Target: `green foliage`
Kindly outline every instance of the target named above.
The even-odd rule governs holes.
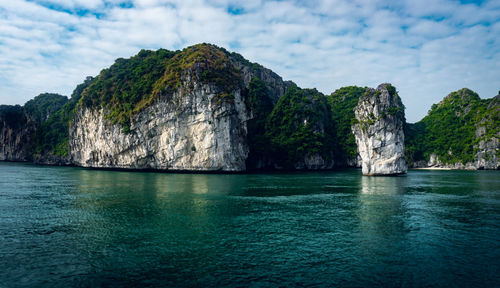
[[[398,115],[404,112],[404,110],[400,107],[389,107],[386,111],[387,114],[390,115]]]
[[[377,119],[376,120],[373,114],[371,114],[367,119],[361,120],[359,122],[361,129],[362,130],[365,132],[367,132],[370,126],[376,123]]]
[[[33,99],[27,102],[24,106],[25,111],[31,118],[40,123],[46,121],[52,114],[61,109],[64,104],[68,101],[68,98],[65,96],[49,93],[44,93],[37,96]]]
[[[23,108],[19,105],[0,105],[0,127],[1,129],[4,125],[13,129],[20,129],[25,125],[27,120],[25,116]]]
[[[124,133],[130,132],[130,123],[133,116],[149,106],[163,95],[174,92],[179,89],[188,90],[193,88],[192,82],[198,81],[204,84],[212,84],[222,90],[216,95],[215,104],[234,101],[234,90],[241,87],[241,78],[239,73],[232,64],[226,51],[216,46],[207,44],[199,44],[187,48],[181,51],[173,52],[162,49],[155,51],[140,50],[139,54],[128,59],[117,59],[110,68],[102,70],[100,74],[84,92],[80,102],[88,107],[105,107],[110,113],[106,116],[114,123],[122,124]],[[182,87],[182,82],[188,75],[192,86]]]
[[[78,102],[82,96],[83,92],[95,79],[95,78],[91,76],[87,76],[83,83],[79,84],[73,91],[71,97],[71,101],[76,102]]]
[[[404,113],[405,107],[394,86],[388,84],[385,86],[388,92],[391,97],[388,99],[392,102],[391,103],[392,106],[387,109],[383,115],[381,115],[382,117],[393,116],[404,119],[403,120],[403,122],[405,122],[405,118]]]
[[[98,77],[96,77],[86,89],[80,89],[82,97],[79,102],[89,107],[106,107],[109,111],[108,118],[115,123],[119,123],[125,126],[129,123],[133,113],[137,112],[150,105],[153,100],[153,88],[155,83],[165,72],[166,65],[167,61],[173,57],[176,53],[163,49],[155,51],[141,50],[137,55],[127,59],[120,58],[110,67],[101,71]]]
[[[43,122],[37,130],[34,141],[34,154],[40,155],[48,153],[64,157],[68,155],[69,148],[67,144],[69,136],[69,124],[72,118],[73,112],[71,105],[73,103],[73,107],[74,109],[74,102],[69,102],[63,106],[64,107],[52,115],[47,121]]]
[[[359,98],[366,92],[366,88],[352,86],[344,87],[337,90],[326,98],[327,99],[331,109],[332,121],[335,128],[336,138],[336,154],[337,159],[344,163],[348,160],[356,157],[357,153],[357,147],[354,136],[351,130],[351,126],[359,121],[355,118],[354,109],[358,103]]]
[[[155,84],[153,94],[155,96],[161,95],[162,91],[169,90],[173,91],[181,87],[183,77],[186,73],[190,73],[191,81],[198,81],[204,84],[214,84],[221,90],[217,97],[216,101],[220,103],[234,100],[234,95],[231,93],[236,89],[241,87],[241,78],[239,73],[232,64],[228,56],[227,51],[214,45],[206,44],[199,44],[187,48],[173,56],[171,60],[167,62],[165,73]]]
[[[68,156],[69,152],[69,147],[68,143],[69,137],[69,127],[73,118],[74,112],[77,104],[82,95],[83,91],[95,80],[91,77],[87,77],[85,81],[77,86],[73,92],[70,100],[65,102],[65,104],[56,111],[51,113],[49,118],[44,122],[40,123],[34,138],[33,151],[34,155],[52,154],[62,157]],[[54,109],[49,109],[50,111],[54,111]],[[54,102],[59,104],[59,102]]]
[[[73,115],[73,110],[76,104],[76,100],[80,95],[73,94],[76,96],[69,101],[67,97],[56,94],[45,93],[37,96],[33,99],[29,101],[22,107],[18,105],[5,109],[0,108],[0,119],[5,119],[7,124],[13,128],[21,128],[28,123],[28,117],[36,127],[36,131],[31,148],[34,155],[39,155],[48,153],[64,157],[68,155],[69,147],[68,148],[69,127],[69,123]]]
[[[331,121],[330,111],[324,95],[314,89],[301,89],[296,86],[292,86],[283,97],[281,97],[269,116],[266,123],[266,135],[270,140],[272,153],[279,164],[286,168],[293,168],[294,164],[306,155],[311,154],[320,153],[324,158],[328,159],[332,149],[334,137],[333,127]]]
[[[389,84],[385,86],[390,96],[398,96],[397,93],[396,88],[393,86]]]
[[[476,139],[476,130],[479,125],[485,125],[487,133],[484,138],[494,137],[495,134],[499,132],[500,127],[499,112],[499,105],[490,105],[496,100],[492,99],[481,100],[476,93],[466,88],[452,93],[446,97],[438,105],[434,104],[426,117],[414,124],[405,125],[405,139],[407,160],[410,164],[416,161],[423,160],[428,161],[431,154],[435,153],[441,162],[451,164],[460,162],[464,164],[473,161],[475,153],[473,145],[482,139]]]

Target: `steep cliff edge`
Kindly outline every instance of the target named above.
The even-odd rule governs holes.
[[[368,89],[359,100],[358,104],[355,108],[354,111],[357,122],[352,127],[362,162],[362,171],[364,175],[392,175],[403,174],[407,172],[407,166],[404,157],[404,134],[403,130],[404,120],[404,107],[395,89],[392,85],[384,83],[378,86],[377,89]]]
[[[37,161],[37,157],[44,147],[44,141],[43,136],[46,135],[48,139],[53,136],[54,131],[49,131],[52,133],[43,133],[42,131],[48,120],[68,101],[67,97],[56,94],[43,93],[30,100],[23,106],[16,105],[16,106],[0,105],[0,160],[15,161]]]
[[[500,169],[500,94],[489,101],[490,102],[487,107],[484,114],[475,126],[476,128],[475,134],[477,143],[474,147],[475,154],[474,159],[474,165],[476,169]]]
[[[105,70],[84,93],[75,114],[70,132],[71,157],[74,164],[86,167],[117,168],[210,171],[246,171],[245,161],[248,153],[246,123],[249,116],[242,93],[244,87],[240,79],[240,75],[224,52],[211,45],[195,45],[175,54],[155,58],[166,65],[162,75],[153,81],[141,92],[145,92],[132,102],[133,107],[124,106],[119,96],[127,92],[135,92],[129,86],[120,91],[109,91],[109,98],[100,88],[109,76]],[[137,69],[136,65],[131,63],[123,69]],[[154,55],[139,55],[139,57],[154,57]],[[110,70],[118,68],[112,66]]]
[[[193,90],[186,94],[179,90],[166,98],[162,98],[132,118],[129,132],[123,133],[121,124],[114,124],[106,118],[107,113],[104,108],[94,109],[83,107],[76,114],[70,132],[70,144],[73,163],[83,167],[152,169],[210,171],[244,171],[248,149],[245,143],[246,132],[244,123],[247,115],[239,91],[234,91],[234,101],[230,102],[217,103],[217,89],[209,85],[194,84]]]
[[[262,156],[258,151],[261,147],[254,141],[256,123],[262,123],[280,99],[294,83],[285,81],[272,71],[245,59],[240,55],[210,44],[199,44],[174,52],[161,49],[156,51],[143,51],[129,59],[119,59],[109,68],[102,71],[83,92],[75,113],[70,130],[69,143],[73,164],[86,167],[207,171],[245,171],[248,165],[255,169],[253,161],[247,161],[250,150],[258,158]],[[249,124],[251,128],[251,134],[247,133]],[[263,109],[262,103],[268,106]]]
[[[15,161],[27,161],[31,160],[31,142],[36,129],[36,123],[32,121],[26,116],[22,107],[18,105],[16,106],[0,105],[0,160]]]
[[[420,121],[414,124],[408,124],[406,128],[407,149],[406,154],[408,161],[412,167],[437,167],[457,169],[499,169],[500,147],[499,143],[500,135],[500,95],[489,99],[482,99],[474,92],[466,88],[448,94],[441,102],[432,106],[427,115]]]

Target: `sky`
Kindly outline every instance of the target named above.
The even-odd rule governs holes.
[[[483,99],[497,95],[500,88],[500,0],[469,1],[445,0],[350,0],[271,1],[257,0],[136,0],[0,0],[0,104],[23,104],[40,93],[51,92],[70,96],[74,88],[88,76],[97,76],[101,70],[110,66],[117,57],[127,58],[136,54],[142,49],[159,49],[178,50],[197,43],[212,43],[238,53],[253,62],[257,62],[304,88],[315,88],[328,95],[340,87],[352,85],[374,87],[387,81],[396,87],[406,107],[407,122],[415,122],[425,116],[430,107],[451,92],[466,87],[476,91]]]

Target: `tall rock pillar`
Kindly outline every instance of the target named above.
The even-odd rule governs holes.
[[[357,105],[354,110],[356,119],[355,123],[351,127],[354,134],[355,138],[362,161],[362,171],[363,175],[395,175],[407,173],[407,166],[404,156],[404,136],[403,127],[405,119],[404,116],[404,106],[395,89],[391,84],[383,83],[375,89],[370,88],[366,92],[359,100]]]

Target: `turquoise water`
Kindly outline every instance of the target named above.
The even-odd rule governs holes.
[[[175,287],[266,286],[381,286],[385,287],[414,286],[500,286],[500,171],[410,171],[406,177],[363,177],[359,170],[308,173],[216,175],[151,173],[93,170],[64,167],[50,167],[12,163],[0,163],[0,287],[171,286]]]

